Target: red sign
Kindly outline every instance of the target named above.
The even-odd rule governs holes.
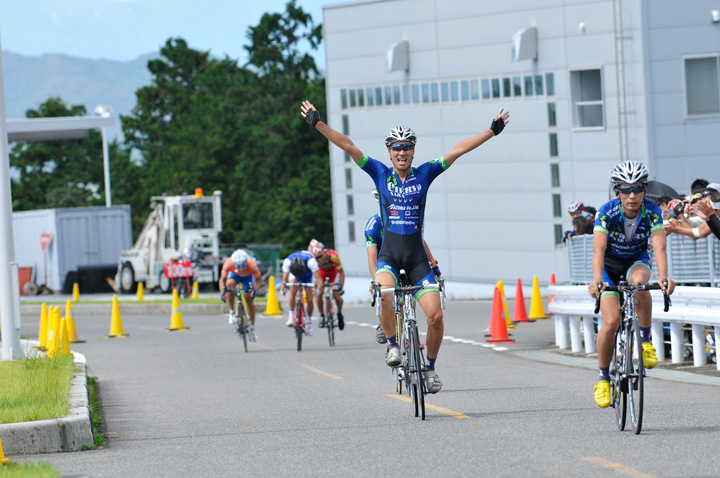
[[[192,265],[191,261],[177,261],[175,262],[167,263],[163,264],[163,272],[166,277],[171,279],[189,277],[193,277],[193,272]]]
[[[41,246],[42,252],[44,255],[47,251],[48,246],[52,239],[53,235],[52,233],[42,233],[41,236]]]

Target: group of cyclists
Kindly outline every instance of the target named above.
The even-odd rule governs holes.
[[[345,135],[333,129],[320,119],[319,111],[306,100],[300,107],[303,118],[334,145],[344,151],[374,182],[373,194],[380,211],[367,221],[365,236],[369,272],[374,282],[384,289],[398,285],[400,269],[405,271],[410,285],[422,286],[413,297],[424,311],[427,321],[425,386],[428,393],[438,393],[443,385],[435,369],[444,331],[443,315],[437,281],[441,272],[423,237],[424,216],[429,186],[460,157],[501,133],[509,121],[509,113],[501,109],[487,130],[460,142],[440,158],[413,167],[417,136],[413,130],[405,126],[391,128],[384,140],[392,167],[365,154]],[[600,296],[603,322],[597,337],[599,381],[594,388],[594,397],[599,408],[610,406],[609,367],[615,335],[621,320],[618,293],[605,291],[605,287],[623,281],[633,284],[647,284],[652,274],[648,244],[652,245],[657,263],[660,281],[667,279],[666,293],[671,294],[676,284],[667,276],[666,242],[661,210],[651,201],[646,199],[648,172],[642,162],[629,161],[616,165],[611,175],[616,198],[603,205],[595,214],[593,236],[593,281],[587,289],[593,298]],[[282,284],[315,282],[316,303],[321,315],[321,327],[325,325],[320,294],[325,279],[335,284],[333,295],[337,303],[337,327],[343,331],[342,297],[345,275],[338,254],[313,238],[307,249],[290,254],[283,262]],[[229,322],[233,322],[233,296],[229,293],[238,283],[244,286],[252,330],[254,334],[255,309],[251,299],[263,281],[255,262],[242,251],[236,251],[224,265],[220,282],[222,298],[230,307]],[[384,360],[389,367],[399,367],[401,359],[391,298],[383,298],[376,336],[377,343],[387,344]],[[648,291],[636,293],[644,365],[649,369],[657,364],[657,356],[651,342],[652,301]],[[297,289],[295,285],[289,295],[288,325],[292,326]],[[308,319],[313,315],[313,301],[307,300]],[[312,335],[312,320],[306,320],[306,333]]]

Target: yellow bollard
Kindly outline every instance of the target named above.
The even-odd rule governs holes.
[[[50,322],[53,325],[48,335],[47,354],[48,357],[54,357],[58,353],[60,334],[60,329],[62,318],[61,311],[59,306],[51,307]]]
[[[281,313],[277,297],[277,293],[275,287],[275,281],[274,276],[270,276],[268,280],[268,295],[266,308],[265,315],[281,315]]]
[[[171,324],[170,328],[166,329],[167,332],[181,330],[188,330],[188,328],[184,326],[182,318],[182,314],[180,309],[180,305],[179,296],[177,290],[173,289],[172,311],[171,314]]]
[[[78,283],[75,283],[73,284],[72,301],[75,302],[79,301],[79,287]]]
[[[60,332],[58,344],[58,349],[56,355],[72,357],[72,353],[70,347],[68,327],[68,322],[67,318],[62,318],[60,326]]]
[[[504,318],[506,322],[506,327],[510,330],[515,330],[515,325],[510,318],[509,313],[507,302],[505,298],[504,289],[504,285],[502,280],[499,280],[496,286],[500,291],[502,306],[502,311]]]
[[[539,283],[537,276],[533,276],[533,290],[531,302],[531,308],[530,312],[529,319],[546,319],[547,317],[545,314],[540,293]]]
[[[144,289],[143,282],[138,282],[137,287],[137,301],[143,301],[144,299]]]
[[[199,286],[197,281],[193,282],[191,298],[194,299],[198,299],[199,297]]]
[[[48,309],[46,303],[42,303],[41,308],[41,314],[40,321],[38,338],[39,344],[37,348],[39,350],[44,351],[46,350],[48,331]]]
[[[111,316],[111,325],[110,334],[104,337],[107,338],[124,338],[129,336],[124,333],[119,308],[118,302],[117,295],[114,295],[113,298]]]

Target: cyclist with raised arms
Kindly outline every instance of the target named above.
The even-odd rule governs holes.
[[[282,269],[282,293],[285,294],[288,288],[286,285],[289,279],[291,283],[311,283],[314,277],[316,283],[321,284],[322,280],[320,275],[318,263],[313,254],[307,251],[298,251],[287,256],[283,262]],[[312,291],[315,290],[315,295],[320,295],[321,288],[307,288],[307,314],[305,331],[310,337],[313,333],[312,324],[313,300],[313,295]],[[289,315],[286,325],[293,328],[295,316],[294,315],[298,286],[291,284],[288,302]]]
[[[417,137],[409,127],[401,126],[391,129],[385,137],[385,145],[393,167],[388,167],[379,161],[364,155],[348,137],[333,129],[321,120],[317,110],[308,100],[301,104],[301,114],[311,126],[316,129],[335,145],[347,153],[372,179],[379,192],[380,208],[383,230],[383,243],[379,254],[374,280],[384,288],[391,288],[397,286],[399,270],[405,269],[411,285],[425,286],[414,295],[427,317],[427,362],[424,380],[428,393],[436,393],[442,389],[442,384],[435,370],[435,364],[442,341],[444,329],[440,295],[422,244],[422,228],[428,188],[435,178],[447,169],[461,156],[475,149],[501,132],[508,121],[509,113],[501,109],[492,122],[490,129],[460,142],[442,157],[423,164],[416,168],[412,167]],[[390,367],[398,367],[402,361],[395,330],[395,319],[391,300],[385,297],[382,301],[381,323],[388,341],[388,350],[385,361]]]
[[[263,285],[262,275],[255,260],[247,255],[242,249],[237,249],[223,264],[219,281],[219,287],[221,291],[221,299],[228,304],[229,310],[229,323],[233,324],[237,322],[234,310],[234,297],[233,291],[238,284],[242,286],[247,307],[250,324],[250,332],[257,338],[255,331],[255,320],[256,310],[254,302],[254,298],[256,293]]]
[[[595,388],[595,403],[603,409],[611,404],[609,378],[609,369],[615,338],[621,319],[619,296],[617,292],[603,292],[606,285],[615,285],[623,279],[630,284],[647,284],[651,276],[651,266],[647,243],[651,240],[658,268],[660,283],[667,278],[667,293],[672,295],[675,285],[667,276],[666,236],[662,220],[663,214],[659,207],[645,197],[649,172],[641,162],[627,161],[616,166],[611,175],[616,198],[603,205],[597,212],[593,235],[593,281],[589,286],[590,295],[595,298],[601,295],[600,308],[603,320],[597,339],[599,381]],[[656,351],[651,342],[652,300],[649,291],[638,291],[635,296],[645,368],[652,369],[657,363]],[[600,280],[603,284],[599,291],[598,284]]]

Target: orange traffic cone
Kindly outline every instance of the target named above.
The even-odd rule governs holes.
[[[513,322],[517,323],[528,322],[534,322],[535,320],[530,320],[527,315],[522,288],[521,280],[519,277],[517,280],[517,289],[516,294],[514,311]]]
[[[110,334],[104,337],[107,338],[124,338],[129,336],[124,333],[119,308],[118,302],[117,295],[114,295],[113,297],[111,317],[111,325]]]
[[[505,297],[503,280],[499,280],[497,284],[497,288],[499,289],[503,308],[502,307],[503,318],[505,319],[507,330],[515,330],[515,324],[511,320],[509,314],[508,306]]]
[[[513,343],[516,341],[509,338],[505,320],[502,315],[502,298],[499,289],[495,287],[492,312],[491,313],[491,339],[486,342],[491,343]]]
[[[540,293],[539,283],[537,276],[533,276],[533,291],[531,301],[531,308],[530,312],[529,319],[546,319],[547,317],[544,312],[543,308],[542,299]]]
[[[546,313],[547,316],[551,315],[551,313],[549,310],[549,305],[552,301],[552,297],[550,293],[548,291],[548,299],[547,303],[548,307],[548,311]],[[556,283],[556,278],[554,273],[551,274],[550,285],[552,285]]]
[[[180,307],[179,297],[177,289],[173,289],[173,296],[171,318],[171,327],[165,330],[169,332],[171,331],[182,330],[188,330],[188,328],[184,326],[181,312]]]

